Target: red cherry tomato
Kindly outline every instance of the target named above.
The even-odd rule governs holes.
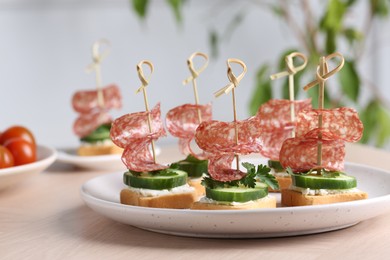
[[[5,147],[1,145],[0,146],[0,169],[5,168],[6,168],[14,166],[14,159],[12,153]]]
[[[36,144],[35,139],[33,135],[30,130],[25,127],[21,126],[14,126],[10,127],[3,132],[0,137],[0,144],[3,145],[8,141],[8,140],[16,138],[21,138],[31,143],[35,148]]]
[[[36,161],[36,150],[35,146],[31,143],[21,138],[13,138],[15,139],[10,139],[5,142],[4,146],[10,151],[13,156],[14,160],[14,165],[16,166],[34,162]]]

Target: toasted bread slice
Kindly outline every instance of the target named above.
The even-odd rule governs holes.
[[[205,189],[203,185],[201,185],[201,182],[202,178],[188,178],[188,183],[191,187],[195,188],[196,193],[198,197],[204,196],[205,194]]]
[[[78,149],[77,151],[78,155],[83,156],[93,156],[98,155],[117,154],[121,154],[123,151],[123,149],[113,144],[111,145],[98,145],[100,144],[94,145],[89,145],[81,145]]]
[[[276,198],[275,198],[271,196],[267,196],[263,198],[252,202],[251,202],[235,205],[218,204],[210,203],[199,201],[194,203],[191,209],[204,210],[243,210],[247,209],[266,208],[276,208]]]
[[[279,176],[275,176],[276,180],[277,180],[280,188],[275,190],[269,187],[268,190],[270,192],[279,192],[284,189],[288,189],[292,183],[292,180],[290,176],[284,176],[286,177]]]
[[[340,194],[320,195],[304,195],[300,192],[288,189],[281,190],[281,204],[284,206],[302,206],[317,205],[351,201],[367,199],[368,198],[368,194],[362,191],[358,192],[344,193]]]
[[[181,193],[150,197],[142,196],[142,195],[129,189],[123,189],[120,193],[120,201],[122,204],[147,207],[160,208],[186,209],[191,208],[192,204],[197,200],[197,196],[195,191],[186,193]]]

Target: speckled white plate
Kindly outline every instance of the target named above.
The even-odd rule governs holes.
[[[27,164],[8,168],[0,169],[0,190],[1,190],[14,185],[22,181],[28,180],[28,179],[36,174],[41,172],[51,165],[55,160],[57,156],[56,150],[52,148],[40,145],[37,145],[37,158],[36,162],[31,163]]]
[[[119,192],[124,186],[122,182],[122,173],[107,174],[93,179],[85,183],[81,188],[81,195],[86,204],[96,212],[116,221],[143,229],[163,233],[184,236],[218,238],[253,238],[290,236],[317,233],[345,228],[390,211],[390,173],[382,170],[356,164],[346,163],[346,171],[358,178],[358,187],[369,193],[369,199],[365,200],[324,205],[286,208],[247,210],[237,211],[229,210],[213,211],[191,210],[160,209],[123,205],[119,203]],[[280,200],[280,194],[272,194]],[[250,160],[254,163],[257,160]]]
[[[58,161],[61,162],[71,164],[83,168],[95,170],[100,170],[104,171],[111,170],[125,170],[126,168],[121,160],[121,154],[100,155],[96,156],[78,156],[76,148],[68,148],[64,149],[58,149]],[[161,153],[161,149],[158,147],[156,147],[156,155],[159,155]]]

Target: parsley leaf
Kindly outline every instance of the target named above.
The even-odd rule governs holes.
[[[265,165],[258,165],[256,173],[256,177],[261,181],[265,183],[270,187],[273,189],[279,189],[279,185],[274,175],[270,174],[270,171],[271,169]]]

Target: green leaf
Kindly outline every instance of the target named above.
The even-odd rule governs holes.
[[[218,50],[219,38],[218,34],[216,30],[211,30],[213,31],[209,32],[209,42],[211,49],[211,56],[215,58],[218,57]]]
[[[388,111],[382,106],[379,107],[378,116],[378,120],[377,125],[379,126],[377,139],[376,142],[376,146],[381,147],[382,147],[389,141],[390,135],[390,116],[389,111]]]
[[[147,9],[149,2],[148,0],[132,0],[132,6],[134,10],[140,18],[144,18],[146,17]]]
[[[166,0],[169,6],[171,7],[173,11],[177,22],[180,23],[182,22],[182,9],[183,1],[181,0]]]
[[[363,136],[360,142],[364,143],[368,143],[375,132],[375,127],[377,123],[378,119],[377,118],[378,116],[379,104],[376,100],[372,100],[360,113],[360,118],[364,126]]]
[[[359,41],[363,40],[364,37],[362,33],[359,31],[353,28],[348,28],[343,31],[343,34],[351,46],[355,41]]]
[[[370,7],[372,15],[374,16],[383,17],[381,18],[388,16],[389,12],[389,1],[387,0],[370,0]]]
[[[271,169],[265,165],[258,165],[257,171],[256,172],[256,176],[259,180],[263,182],[273,189],[279,189],[279,185],[274,175],[270,174],[270,171]]]
[[[345,60],[344,66],[342,70],[338,73],[339,77],[338,78],[342,89],[344,94],[350,99],[355,102],[359,101],[358,100],[359,95],[360,91],[360,79],[358,74],[356,68],[354,61],[350,60]]]
[[[328,5],[327,10],[320,24],[321,28],[322,29],[327,31],[330,30],[334,32],[338,32],[341,31],[342,27],[342,22],[347,9],[346,8],[346,4],[339,0],[330,0]]]
[[[256,168],[254,164],[246,162],[243,162],[242,165],[247,171],[247,173],[254,172],[255,172]]]
[[[331,53],[335,52],[337,43],[336,42],[336,34],[334,30],[332,29],[328,29],[326,32],[326,51],[327,53]]]
[[[250,101],[249,107],[250,113],[251,115],[255,115],[257,112],[259,107],[266,102],[272,98],[272,94],[271,81],[269,78],[269,65],[267,64],[263,64],[257,72],[256,79],[255,88],[254,92]]]
[[[364,126],[364,130],[362,139],[360,141],[363,143],[367,143],[371,141],[375,141],[375,146],[381,147],[388,143],[390,139],[390,114],[389,110],[382,105],[379,100],[371,100],[366,107],[361,111],[360,116]]]
[[[250,163],[245,162],[241,164],[243,165],[242,166],[247,169],[247,173],[240,181],[240,183],[244,185],[246,187],[254,188],[256,185],[256,181],[255,176],[256,178],[256,172],[255,167],[254,165]]]

